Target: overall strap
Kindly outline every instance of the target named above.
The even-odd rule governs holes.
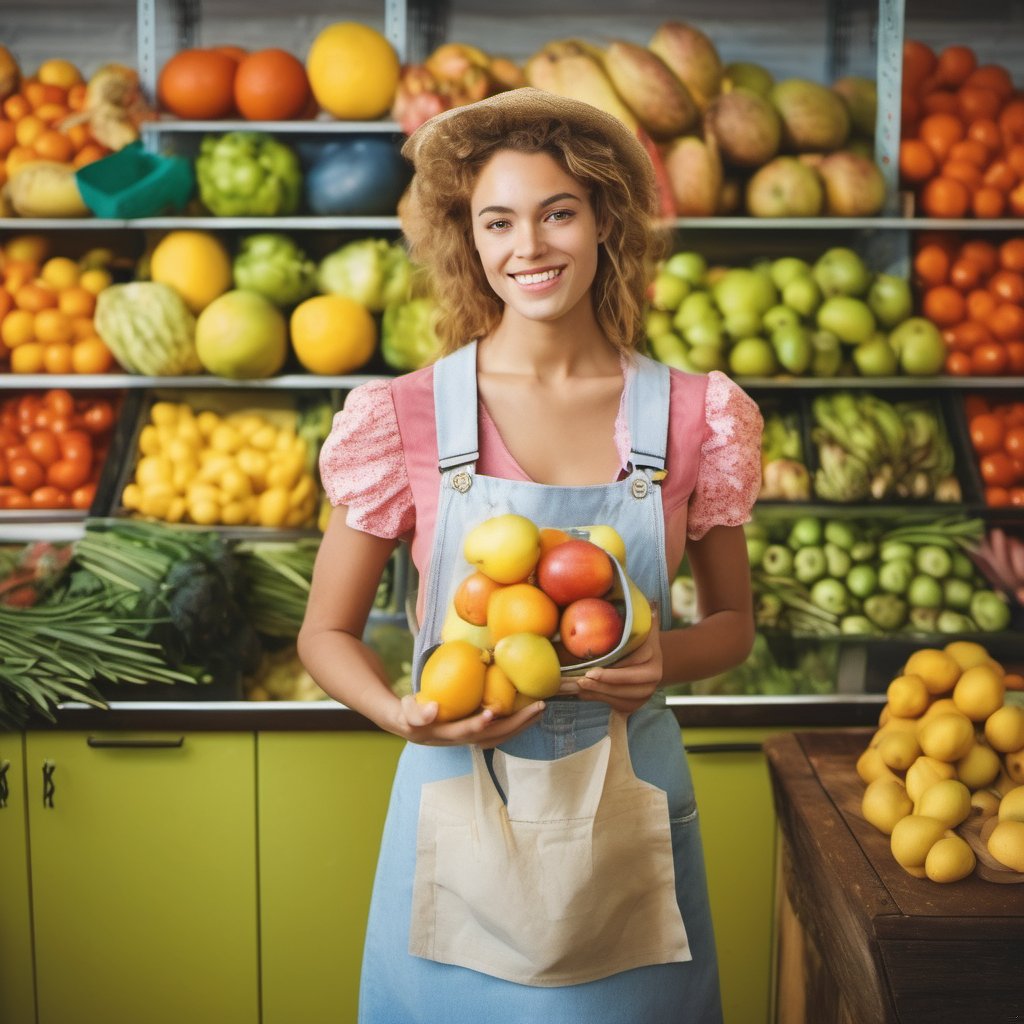
[[[631,444],[630,463],[635,468],[641,467],[662,471],[665,467],[668,432],[670,384],[670,375],[668,366],[644,356],[636,356],[635,369],[627,405]]]
[[[435,363],[433,381],[435,419],[440,472],[444,472],[453,467],[475,463],[479,456],[477,387],[476,378],[476,357],[477,343],[473,341]]]

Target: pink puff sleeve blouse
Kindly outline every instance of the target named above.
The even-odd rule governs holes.
[[[412,559],[421,573],[426,571],[432,540],[439,480],[433,406],[431,366],[394,379],[370,381],[350,392],[320,453],[320,474],[331,504],[346,506],[347,525],[379,537],[412,540]],[[736,526],[748,521],[761,481],[760,439],[763,422],[756,403],[727,376],[715,370],[706,376],[671,370],[670,429],[667,475],[662,484],[666,524],[666,557],[673,575],[681,560],[686,539],[698,540],[716,525]],[[529,479],[508,452],[484,406],[480,406],[480,473],[506,478]],[[624,361],[625,386],[614,433],[623,471],[629,458],[630,442],[625,410],[633,369]]]

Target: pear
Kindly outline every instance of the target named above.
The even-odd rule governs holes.
[[[633,614],[630,634],[626,644],[623,649],[622,656],[628,654],[639,647],[646,639],[652,627],[653,617],[651,606],[646,597],[632,579],[627,577]]]
[[[519,515],[509,513],[490,518],[474,528],[467,534],[464,544],[464,555],[467,561],[495,582],[506,584],[516,583],[526,579],[536,566],[540,553],[539,529],[531,520]]]
[[[581,531],[586,533],[588,540],[600,547],[613,557],[625,568],[626,562],[626,549],[624,540],[615,528],[609,525],[599,524],[580,527]]]
[[[494,650],[494,662],[508,678],[520,693],[534,699],[545,699],[554,695],[559,689],[561,682],[561,667],[556,650],[550,640],[537,634],[527,633],[514,633],[499,640]]]
[[[453,604],[450,604],[441,627],[440,638],[443,642],[458,640],[463,640],[482,650],[489,650],[492,645],[491,633],[487,626],[477,626],[465,620],[458,615]]]

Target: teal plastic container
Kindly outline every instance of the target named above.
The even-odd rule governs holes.
[[[134,142],[117,152],[86,165],[76,171],[76,182],[83,200],[98,218],[125,219],[154,216],[169,212],[181,212],[195,192],[195,179],[191,161],[183,157],[158,155],[145,151],[140,142]]]

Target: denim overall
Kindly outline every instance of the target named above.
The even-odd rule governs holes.
[[[473,970],[438,963],[407,954],[421,785],[471,773],[470,748],[406,745],[398,765],[380,852],[364,952],[359,1021],[363,1024],[439,1023],[533,1024],[546,1019],[583,1024],[715,1024],[721,1020],[717,966],[694,793],[677,723],[659,690],[628,722],[629,751],[636,776],[667,791],[678,901],[692,953],[692,961],[640,967],[582,984],[559,988],[537,988],[497,979]],[[638,355],[626,398],[631,445],[629,473],[614,483],[563,488],[478,475],[476,345],[470,344],[435,364],[434,389],[440,477],[440,492],[424,613],[414,655],[417,670],[438,638],[445,610],[459,580],[471,570],[462,556],[462,540],[470,529],[492,516],[513,511],[547,527],[612,524],[625,540],[629,576],[658,607],[663,630],[671,625],[661,492],[654,475],[664,468],[668,426],[669,376],[667,367]],[[551,760],[588,747],[608,734],[609,708],[605,703],[553,697],[538,722],[501,746],[515,757]]]

